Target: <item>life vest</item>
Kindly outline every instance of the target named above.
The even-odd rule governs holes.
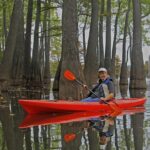
[[[101,98],[99,97],[107,97],[109,95],[109,91],[108,86],[109,82],[112,82],[112,79],[111,78],[107,78],[107,79],[103,81],[101,79],[99,82],[92,90],[97,96],[97,97]],[[96,96],[94,94],[90,93],[89,93],[88,97],[91,97],[96,98]]]

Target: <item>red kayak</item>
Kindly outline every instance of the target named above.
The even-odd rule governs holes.
[[[140,107],[136,108],[137,107],[133,107],[127,110],[122,110],[122,111],[118,113],[110,111],[106,111],[92,112],[82,112],[64,113],[57,113],[37,114],[27,115],[23,121],[20,125],[19,128],[27,128],[40,125],[58,124],[62,124],[72,122],[82,121],[89,120],[93,118],[101,119],[98,117],[107,116],[114,117],[127,114],[133,114],[143,112],[145,111],[145,109],[144,107]]]
[[[102,104],[98,102],[87,102],[73,101],[57,100],[59,101],[47,100],[19,100],[19,103],[24,109],[27,113],[32,114],[46,113],[55,112],[73,112],[90,111],[107,111],[112,109],[109,104]],[[121,109],[127,109],[131,107],[140,106],[144,105],[145,101],[146,103],[146,98],[130,98],[126,99],[116,99],[113,101],[116,106]]]

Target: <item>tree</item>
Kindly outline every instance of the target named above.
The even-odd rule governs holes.
[[[49,84],[50,82],[50,70],[49,55],[50,41],[50,30],[49,32],[50,25],[50,21],[47,22],[47,18],[50,18],[50,11],[48,10],[49,11],[45,11],[44,14],[44,20],[43,24],[45,32],[45,58],[44,73],[44,83]],[[45,0],[45,8],[47,5],[47,0]],[[48,12],[48,16],[47,14]]]
[[[133,44],[131,56],[131,63],[130,80],[130,89],[144,89],[146,88],[146,84],[144,70],[143,56],[142,51],[142,42],[141,25],[141,18],[140,1],[138,0],[132,0],[133,6]]]
[[[86,57],[85,62],[84,72],[86,81],[89,86],[91,87],[95,82],[97,78],[97,71],[98,67],[97,60],[97,51],[98,35],[98,0],[91,0],[92,6],[91,22],[90,29],[88,44]]]
[[[23,4],[22,0],[15,0],[14,3],[13,10],[11,18],[11,22],[10,24],[9,31],[6,42],[6,45],[3,57],[2,63],[0,67],[0,70],[4,70],[0,72],[0,78],[2,79],[6,79],[6,80],[10,79],[11,72],[13,60],[14,52],[15,49],[17,36],[18,30],[20,19],[21,13],[23,8]]]
[[[24,75],[25,79],[29,79],[30,73],[29,74],[30,70],[31,56],[30,57],[31,53],[31,34],[32,22],[32,18],[33,4],[33,0],[28,0],[28,6],[27,17],[26,26],[25,41],[24,57]]]
[[[37,0],[37,5],[35,25],[34,34],[34,38],[33,51],[32,56],[33,54],[32,58],[31,67],[31,80],[37,81],[41,81],[42,80],[41,77],[40,67],[39,60],[40,56],[39,55],[39,29],[40,21],[41,5],[41,0]]]
[[[104,67],[104,53],[103,38],[103,24],[104,16],[103,18],[104,14],[104,10],[105,4],[104,0],[101,0],[101,4],[100,4],[101,6],[100,10],[101,9],[100,15],[99,26],[99,45],[100,59],[100,67]]]
[[[109,73],[111,70],[111,0],[107,0],[107,11],[106,26],[106,38],[105,53],[105,66],[107,69]]]
[[[130,2],[132,1],[128,0],[128,9],[126,13],[125,21],[124,30],[123,40],[122,55],[122,63],[121,68],[120,81],[120,85],[128,85],[128,72],[127,63],[126,54],[127,56],[126,52],[127,54],[126,50],[127,52],[126,47],[127,42],[126,44],[127,33],[128,29],[127,31],[128,27],[129,18],[130,6]]]
[[[73,83],[69,81],[67,81],[64,77],[64,72],[66,69],[70,69],[75,75],[77,78],[82,79],[83,79],[83,74],[81,69],[81,65],[79,61],[78,39],[78,33],[77,10],[77,5],[76,0],[68,1],[69,0],[64,0],[63,3],[62,23],[62,54],[60,66],[61,66],[59,71],[60,71],[59,90],[59,98],[62,99],[80,99],[81,90],[80,86],[75,83],[74,87],[73,84]]]
[[[112,63],[111,68],[112,66],[111,71],[111,75],[114,80],[115,78],[115,66],[116,68],[115,64],[116,52],[117,39],[117,37],[118,29],[117,31],[118,25],[118,21],[120,13],[120,10],[121,6],[120,8],[121,2],[122,1],[118,0],[118,8],[115,20],[114,31],[114,37],[112,50],[112,54],[111,65]]]
[[[22,11],[19,24],[18,29],[16,43],[14,54],[13,59],[13,61],[11,75],[12,79],[16,80],[18,83],[19,79],[21,82],[23,74],[24,55],[24,18],[23,9]]]

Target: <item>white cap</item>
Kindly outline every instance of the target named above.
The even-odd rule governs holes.
[[[107,72],[107,69],[105,68],[99,68],[98,72]]]

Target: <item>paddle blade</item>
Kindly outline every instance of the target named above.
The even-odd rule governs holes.
[[[65,142],[69,142],[73,141],[76,137],[76,134],[72,133],[64,135],[64,138]]]
[[[67,69],[64,73],[64,77],[69,80],[75,80],[76,79],[73,73],[68,70]]]

